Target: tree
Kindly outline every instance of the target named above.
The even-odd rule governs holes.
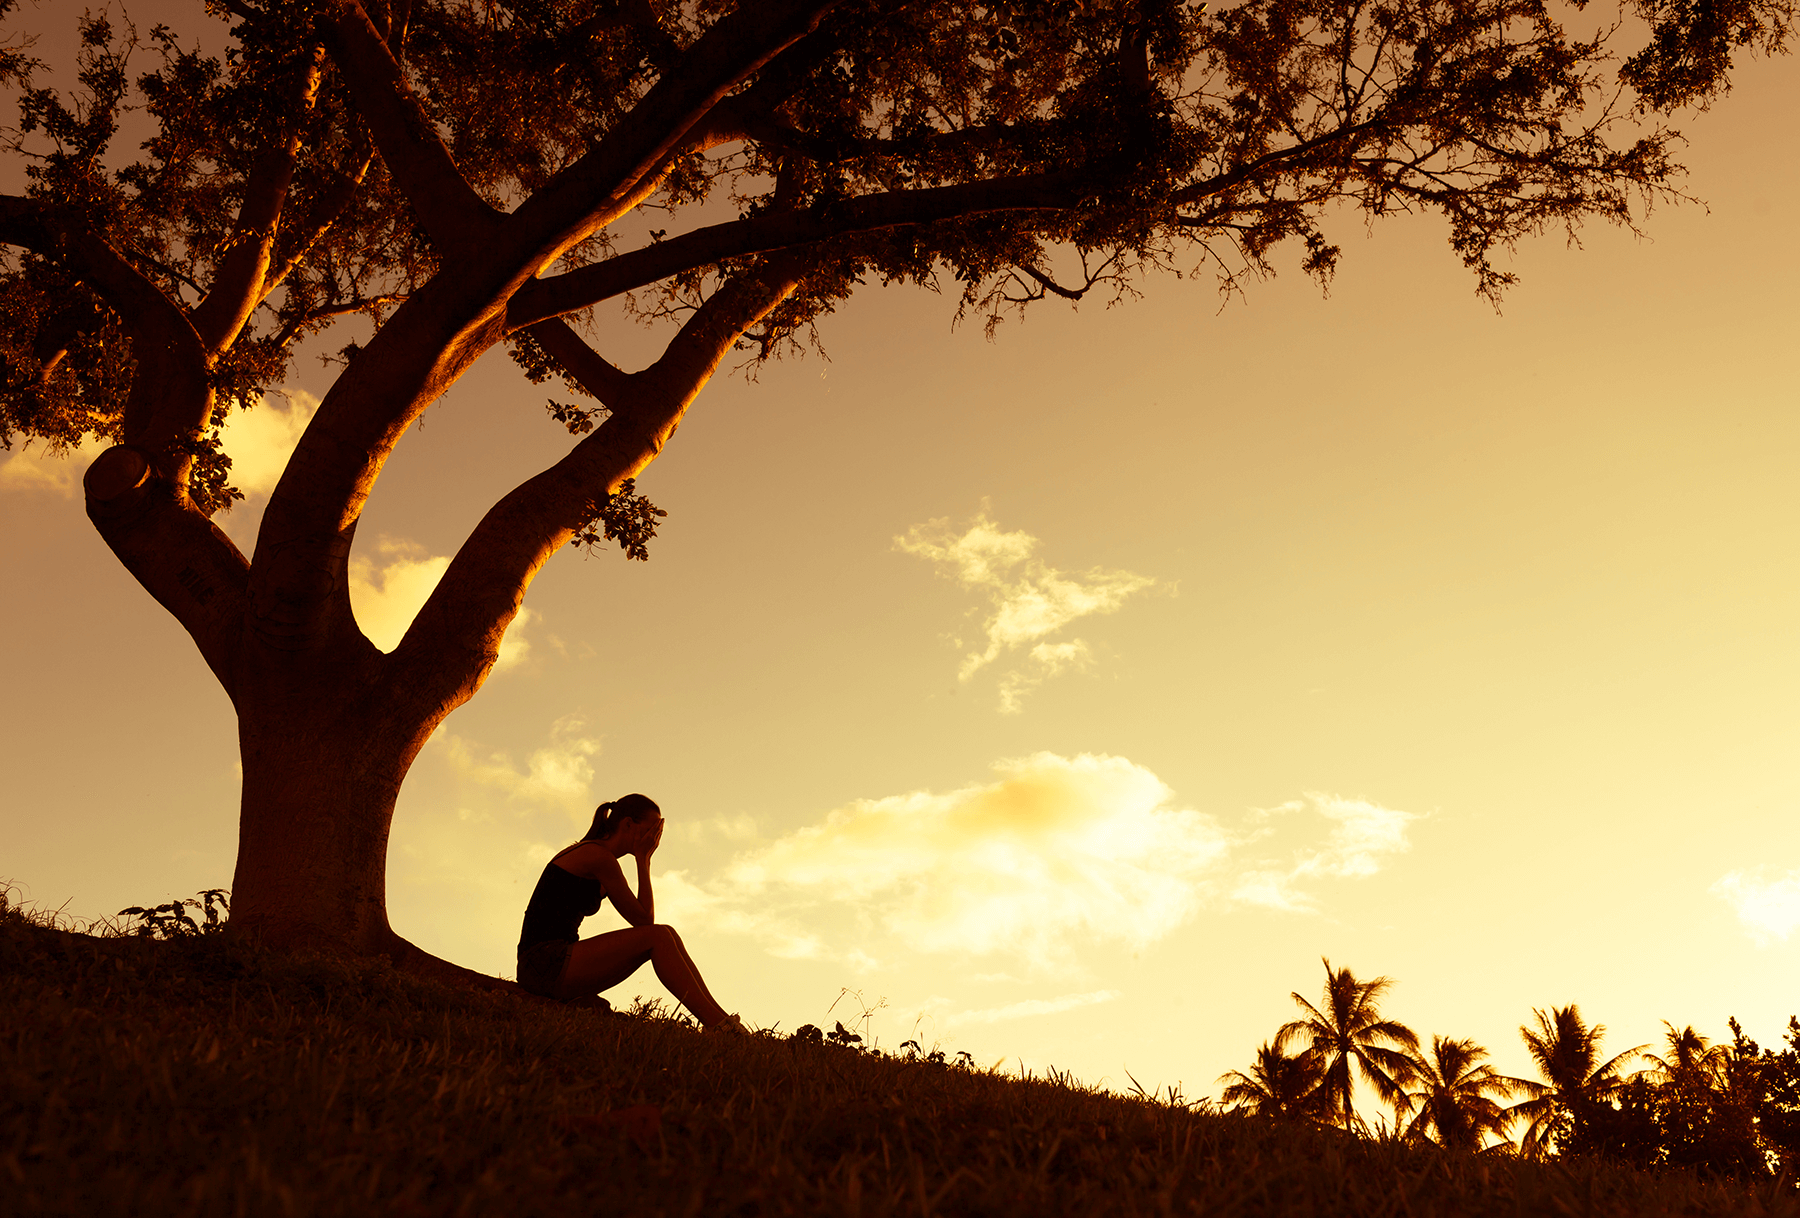
[[[1666,1164],[1658,1087],[1641,1072],[1622,1082],[1603,1100],[1580,1102],[1570,1110],[1565,1135],[1559,1134],[1558,1152],[1566,1157],[1605,1159],[1644,1171]]]
[[[1604,1025],[1587,1026],[1576,1003],[1546,1011],[1533,1009],[1537,1027],[1522,1026],[1519,1032],[1544,1082],[1518,1079],[1518,1087],[1528,1097],[1513,1107],[1513,1113],[1527,1122],[1520,1149],[1529,1157],[1541,1158],[1569,1138],[1575,1113],[1609,1102],[1626,1082],[1620,1068],[1643,1049],[1641,1045],[1625,1051],[1602,1063],[1599,1059],[1599,1048],[1606,1030]]]
[[[1756,1043],[1743,1036],[1733,1019],[1734,1055],[1739,1069],[1747,1072],[1747,1063],[1753,1060],[1756,1094],[1757,1128],[1764,1144],[1776,1156],[1778,1169],[1790,1179],[1794,1178],[1796,1165],[1800,1160],[1800,1018],[1792,1016],[1784,1033],[1785,1047],[1779,1051],[1758,1049]]]
[[[1664,1020],[1667,1058],[1653,1054],[1645,1055],[1654,1065],[1649,1072],[1657,1083],[1667,1086],[1683,1086],[1695,1089],[1711,1089],[1728,1063],[1729,1051],[1725,1046],[1714,1045],[1691,1025],[1679,1030]]]
[[[83,67],[70,90],[48,86],[18,39],[0,57],[0,76],[22,87],[21,123],[6,145],[29,176],[24,194],[0,198],[0,440],[109,441],[85,474],[88,516],[119,560],[185,629],[236,707],[243,772],[233,933],[435,965],[389,928],[385,900],[386,840],[397,790],[432,729],[481,687],[537,570],[565,544],[613,542],[642,559],[661,513],[634,489],[712,375],[738,349],[754,361],[783,352],[865,280],[958,283],[963,307],[989,321],[1046,298],[1128,293],[1138,273],[1213,268],[1231,288],[1292,237],[1310,274],[1329,276],[1338,255],[1321,226],[1334,209],[1441,212],[1479,291],[1494,296],[1510,281],[1492,256],[1525,235],[1594,218],[1632,224],[1636,205],[1672,193],[1674,133],[1642,109],[1704,103],[1726,86],[1734,50],[1781,48],[1791,14],[1786,0],[1691,5],[1639,0],[1655,41],[1611,75],[1608,39],[1571,37],[1538,0],[1248,1],[1214,15],[1173,0],[1001,0],[979,8],[933,0],[208,0],[228,49],[214,57],[162,25],[146,33],[82,17]],[[556,378],[593,405],[549,404],[574,439],[567,456],[500,499],[473,531],[397,648],[381,653],[349,610],[347,568],[362,507],[407,428],[478,359],[503,346],[535,382]],[[210,522],[235,497],[219,427],[281,384],[297,344],[352,316],[367,321],[268,502],[252,560]],[[594,308],[619,305],[673,326],[667,349],[650,367],[627,373],[582,337]],[[699,218],[684,231],[626,240],[647,207]],[[113,146],[125,108],[137,107],[154,129],[136,157]]]
[[[1604,1100],[1575,1108],[1566,1147],[1569,1153],[1616,1159],[1638,1167],[1675,1167],[1705,1176],[1768,1177],[1773,1163],[1786,1162],[1792,1152],[1784,1143],[1784,1088],[1791,1055],[1764,1054],[1733,1017],[1731,1044],[1713,1044],[1690,1025],[1679,1030],[1665,1021],[1666,1056],[1646,1055],[1654,1065],[1617,1088]]]
[[[1235,1111],[1244,1111],[1263,1118],[1284,1121],[1302,1121],[1320,1117],[1318,1084],[1322,1074],[1322,1061],[1309,1050],[1290,1056],[1266,1040],[1258,1049],[1250,1072],[1231,1071],[1221,1076],[1220,1081],[1226,1083],[1220,1099]]]
[[[1502,1107],[1495,1097],[1507,1098],[1517,1090],[1517,1081],[1499,1074],[1483,1061],[1488,1052],[1470,1040],[1434,1036],[1430,1051],[1413,1054],[1412,1073],[1419,1089],[1407,1093],[1402,1112],[1416,1112],[1405,1132],[1409,1138],[1433,1141],[1447,1150],[1473,1153],[1481,1149],[1488,1136],[1502,1138],[1515,1117],[1512,1111]]]
[[[1360,983],[1348,968],[1334,969],[1325,958],[1326,981],[1322,996],[1322,1007],[1315,1007],[1296,992],[1290,995],[1306,1015],[1281,1027],[1274,1045],[1281,1049],[1298,1039],[1320,1063],[1317,1101],[1321,1111],[1346,1131],[1360,1126],[1353,1105],[1354,1076],[1360,1074],[1383,1101],[1398,1107],[1406,1102],[1404,1086],[1414,1078],[1414,1056],[1418,1049],[1417,1035],[1403,1024],[1380,1017],[1379,1003],[1393,981],[1385,976]]]
[[[1660,1163],[1705,1174],[1747,1177],[1767,1174],[1768,1166],[1758,1140],[1758,1113],[1764,1099],[1758,1047],[1744,1035],[1735,1018],[1730,1021],[1734,1036],[1732,1044],[1713,1044],[1690,1025],[1679,1030],[1665,1021],[1667,1057],[1648,1055],[1655,1065],[1644,1077],[1652,1093]]]

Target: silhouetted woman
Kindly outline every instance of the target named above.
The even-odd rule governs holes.
[[[707,1028],[743,1032],[738,1016],[726,1012],[710,994],[673,927],[655,922],[650,861],[661,840],[664,824],[658,805],[642,794],[631,794],[597,808],[592,826],[582,840],[558,853],[545,867],[526,909],[518,952],[518,980],[523,989],[563,1001],[597,994],[623,982],[648,960],[666,988]],[[578,941],[579,924],[608,898],[631,927]],[[627,884],[619,860],[628,855],[636,857],[638,881],[635,895]]]

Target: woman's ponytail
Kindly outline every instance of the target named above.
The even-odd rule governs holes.
[[[617,806],[613,801],[600,804],[595,812],[592,825],[582,840],[586,841],[603,839],[611,834],[617,823]]]
[[[624,820],[638,821],[661,814],[659,807],[645,795],[633,793],[602,804],[596,809],[592,825],[582,841],[602,840],[611,836]]]

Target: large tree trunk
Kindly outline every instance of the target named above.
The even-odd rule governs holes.
[[[238,854],[232,889],[231,933],[266,947],[368,957],[385,956],[402,970],[455,984],[516,991],[514,983],[468,970],[419,949],[391,929],[386,910],[387,846],[394,808],[405,774],[445,712],[429,713],[382,698],[373,674],[381,657],[360,638],[365,655],[302,663],[312,679],[293,680],[290,673],[267,674],[248,691],[240,709],[239,732],[243,771]]]
[[[436,723],[409,722],[358,682],[341,680],[340,662],[318,664],[336,679],[325,681],[252,683],[240,708],[239,733],[243,772],[239,848],[233,884],[232,924],[238,933],[273,947],[317,949],[367,955],[391,953],[394,938],[386,913],[385,890],[388,838],[394,808],[405,774]]]

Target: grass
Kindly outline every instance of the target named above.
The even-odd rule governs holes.
[[[612,1016],[498,994],[468,993],[398,975],[379,964],[266,954],[216,935],[165,941],[70,932],[0,901],[0,1214],[760,1215],[1193,1214],[1214,1215],[1800,1215],[1791,1194],[1589,1164],[1541,1166],[1362,1141],[1083,1088],[1067,1078],[1022,1079],[766,1035],[738,1038],[705,1035],[655,1009]]]

